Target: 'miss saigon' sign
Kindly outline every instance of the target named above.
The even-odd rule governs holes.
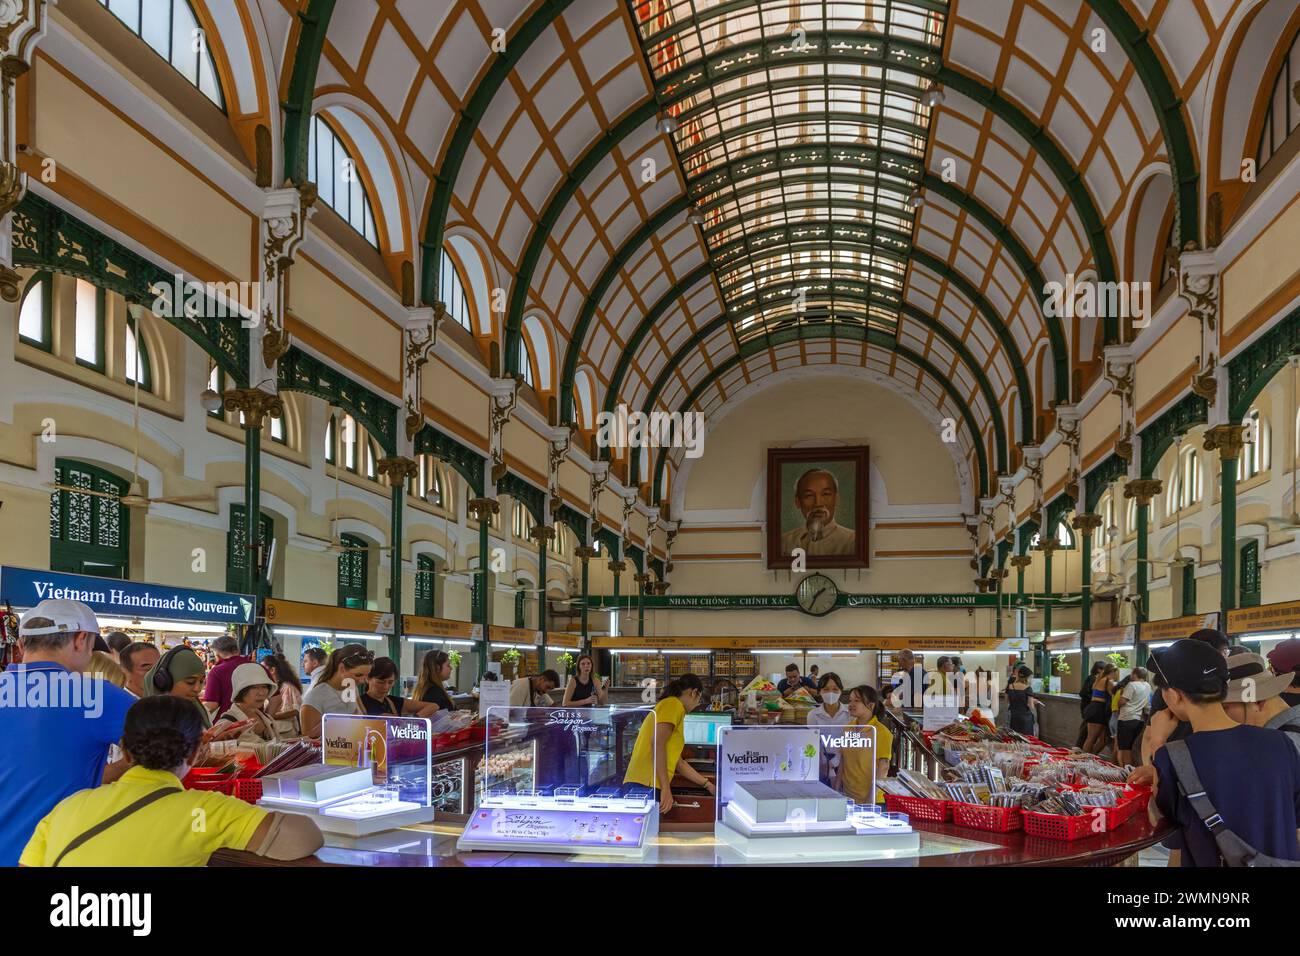
[[[200,623],[247,625],[253,621],[254,599],[245,595],[140,583],[121,580],[5,566],[0,568],[0,599],[18,608],[29,608],[46,599],[74,600],[87,604],[95,614],[133,618],[153,618]]]

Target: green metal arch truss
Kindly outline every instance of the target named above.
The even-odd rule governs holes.
[[[530,515],[537,524],[544,524],[546,492],[511,472],[507,471],[501,480],[497,482],[496,490],[500,493],[509,495],[518,503],[524,506]]]
[[[958,355],[971,371],[988,406],[994,431],[998,472],[1004,471],[1007,463],[1007,440],[995,393],[987,377],[965,344],[950,330],[939,321],[914,306],[905,303],[900,307],[907,316],[931,329]],[[732,316],[722,315],[705,324],[681,346],[661,371],[647,394],[643,409],[646,414],[650,413],[674,371],[691,350],[698,347],[719,329],[724,327],[732,320]],[[640,449],[634,448],[631,453],[631,474],[637,474]],[[606,411],[612,411],[617,395],[610,391],[606,401]]]
[[[465,481],[477,497],[483,494],[486,459],[483,455],[430,424],[427,420],[414,439],[414,450],[416,454],[429,454],[451,466]]]
[[[552,517],[555,523],[567,525],[580,542],[585,544],[587,539],[589,519],[567,503],[563,503],[554,509]]]
[[[573,386],[582,350],[595,310],[621,269],[639,247],[667,223],[690,206],[689,198],[684,196],[669,202],[623,244],[592,286],[569,338],[560,379],[561,415],[564,422],[573,420]],[[721,173],[733,183],[751,177],[758,171],[776,167],[782,171],[784,183],[793,181],[783,174],[793,168],[853,165],[876,170],[886,161],[900,165],[913,162],[919,171],[920,163],[901,153],[871,148],[817,145],[789,147],[752,155],[732,163]],[[967,212],[998,241],[1002,243],[1026,277],[1031,289],[1042,291],[1047,283],[1039,267],[1014,231],[977,198],[931,173],[924,173],[923,187]],[[1054,398],[1061,403],[1069,401],[1069,353],[1061,318],[1043,311],[1044,297],[1035,295],[1049,335],[1054,369]],[[905,195],[907,190],[881,182],[881,187]],[[739,190],[737,196],[743,196],[747,191]]]
[[[283,147],[284,179],[299,185],[308,179],[307,158],[311,115],[318,69],[328,28],[337,0],[310,0],[298,15],[301,25],[297,45],[294,51],[292,71],[286,99],[281,105],[284,111],[284,142]]]
[[[1140,432],[1141,442],[1140,473],[1143,478],[1153,477],[1158,463],[1177,437],[1183,435],[1194,426],[1208,423],[1208,405],[1205,399],[1190,392],[1151,422]]]
[[[987,300],[962,273],[923,249],[914,248],[906,255],[887,253],[878,246],[866,245],[870,250],[879,255],[891,255],[900,261],[909,259],[947,279],[972,303],[995,333],[1005,352],[1017,382],[1021,409],[1023,434],[1032,435],[1035,430],[1033,395],[1024,360],[1009,330]],[[659,319],[675,300],[708,275],[715,263],[706,262],[665,293],[648,311],[626,342],[610,380],[606,396],[617,396],[632,362],[642,342]],[[580,343],[585,334],[576,330],[570,341]],[[838,239],[834,242],[837,248],[854,245]]]
[[[387,455],[395,455],[397,451],[397,406],[371,390],[351,380],[347,375],[295,346],[291,346],[288,352],[279,360],[277,368],[277,387],[279,392],[299,392],[315,396],[350,413],[379,444]]]
[[[928,360],[884,334],[859,328],[824,325],[807,325],[788,330],[771,338],[810,340],[835,337],[862,340],[889,350],[910,361],[940,384],[960,411],[971,435],[979,466],[978,484],[980,498],[987,494],[989,471],[987,456],[973,412],[951,382]],[[716,367],[694,387],[678,409],[680,413],[686,413],[710,385],[737,365],[768,347],[768,342],[760,340],[756,343],[759,347],[741,351]],[[661,481],[668,448],[661,448],[655,465],[652,500],[659,500],[662,493]]]
[[[1300,354],[1300,308],[1298,308],[1241,351],[1228,363],[1229,385],[1229,422],[1241,422],[1249,411],[1252,403],[1279,371],[1284,368],[1291,356]]]
[[[1182,102],[1176,95],[1166,71],[1154,49],[1149,31],[1138,26],[1121,0],[1088,0],[1089,5],[1110,31],[1118,39],[1148,94],[1161,127],[1174,184],[1176,232],[1180,249],[1190,242],[1199,244],[1199,177],[1195,156]]]
[[[424,301],[429,304],[437,300],[439,293],[439,253],[442,248],[450,202],[458,176],[478,126],[496,94],[529,48],[564,11],[573,0],[544,0],[514,35],[508,39],[504,51],[497,54],[489,69],[476,84],[467,103],[461,111],[450,142],[435,176],[427,216],[425,235],[422,241],[422,287]]]
[[[1112,482],[1124,477],[1128,471],[1128,463],[1117,454],[1112,454],[1085,475],[1085,512],[1094,513],[1101,499]]]

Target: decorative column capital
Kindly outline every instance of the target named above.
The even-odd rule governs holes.
[[[670,586],[669,582],[663,581],[652,582],[650,589],[650,593],[658,596],[662,596],[666,594]]]
[[[999,582],[1005,579],[1009,576],[1009,572],[1004,568],[991,568],[988,573],[989,579],[994,582]]]
[[[243,417],[242,427],[246,429],[261,429],[264,420],[268,415],[273,418],[281,418],[284,413],[283,401],[279,396],[254,388],[236,388],[223,392],[223,406],[226,412],[241,412]]]
[[[627,570],[627,562],[620,559],[611,559],[608,563],[608,569],[615,574],[621,574]]]
[[[529,537],[541,545],[549,544],[554,538],[556,533],[554,528],[550,526],[542,524],[538,524],[529,530]]]
[[[637,584],[643,587],[652,581],[651,576],[647,573],[639,572],[633,575],[633,579]]]
[[[1080,532],[1084,535],[1090,536],[1094,532],[1101,526],[1102,518],[1100,514],[1084,512],[1076,515],[1072,520],[1071,525],[1073,529]]]
[[[1010,557],[1010,564],[1018,570],[1022,570],[1032,564],[1032,557],[1029,555],[1014,555]]]
[[[467,512],[471,519],[481,524],[489,521],[492,515],[498,514],[500,510],[500,503],[494,498],[473,498],[466,502]]]
[[[1124,498],[1136,500],[1139,507],[1148,507],[1152,499],[1161,493],[1163,485],[1162,479],[1138,479],[1127,482],[1124,487]]]
[[[1207,451],[1219,451],[1221,461],[1236,460],[1240,455],[1243,445],[1243,433],[1246,425],[1240,424],[1223,424],[1211,427],[1204,432],[1203,439],[1203,448]]]
[[[394,457],[385,457],[376,462],[376,470],[379,475],[388,478],[390,485],[396,487],[402,484],[409,478],[417,476],[419,469],[417,462],[409,458],[398,456]]]
[[[585,545],[581,545],[574,549],[575,555],[586,565],[592,558],[596,557],[598,553],[595,548]]]
[[[1053,553],[1060,547],[1059,542],[1054,538],[1040,536],[1039,550],[1046,556],[1050,558]]]

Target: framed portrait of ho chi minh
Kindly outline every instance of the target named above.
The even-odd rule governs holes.
[[[868,527],[868,486],[869,450],[867,446],[832,446],[812,448],[772,448],[768,450],[766,523],[768,568],[790,568],[796,548],[804,548],[807,568],[860,568],[869,566]]]

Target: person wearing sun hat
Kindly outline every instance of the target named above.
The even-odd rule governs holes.
[[[1225,657],[1209,643],[1184,639],[1151,654],[1150,663],[1159,680],[1164,703],[1175,717],[1189,722],[1193,731],[1186,739],[1168,743],[1153,754],[1156,782],[1148,812],[1155,825],[1166,819],[1178,826],[1183,850],[1182,865],[1208,867],[1224,865],[1224,839],[1230,832],[1243,847],[1282,860],[1300,862],[1300,839],[1296,839],[1300,815],[1300,754],[1284,733],[1235,721],[1225,709],[1232,672]],[[1239,655],[1239,681],[1251,677]]]
[[[1292,675],[1288,673],[1276,675],[1269,671],[1266,659],[1256,654],[1248,652],[1228,657],[1229,676],[1228,691],[1224,704],[1225,712],[1239,723],[1280,730],[1287,734],[1298,751],[1300,751],[1300,706],[1288,706],[1282,695],[1289,685]]]
[[[1288,690],[1284,690],[1280,696],[1290,706],[1300,705],[1300,639],[1293,638],[1279,642],[1267,656],[1273,672],[1279,675],[1288,674],[1291,678],[1291,684]]]
[[[232,705],[218,718],[217,725],[227,722],[240,723],[251,721],[238,738],[240,742],[278,741],[283,738],[276,730],[274,722],[264,709],[266,702],[275,688],[274,682],[262,665],[255,663],[242,663],[234,669],[231,676]]]
[[[121,739],[127,711],[135,700],[126,691],[87,674],[101,629],[89,605],[71,600],[44,600],[25,613],[19,622],[19,638],[25,659],[0,673],[0,811],[0,866],[16,866],[20,852],[41,819],[64,798],[80,790],[99,786],[106,778],[106,765],[110,747]]]

